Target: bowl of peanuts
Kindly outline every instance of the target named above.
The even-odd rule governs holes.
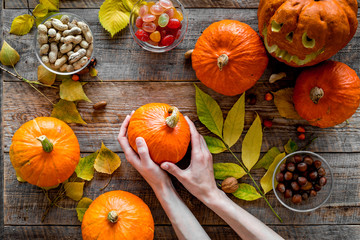
[[[35,52],[36,56],[42,65],[48,70],[59,75],[71,75],[81,71],[83,69],[89,64],[93,56],[94,42],[93,35],[88,23],[80,17],[71,13],[57,13],[45,19],[42,23],[37,26],[37,30],[34,37]]]

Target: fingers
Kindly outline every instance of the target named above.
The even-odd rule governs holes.
[[[137,137],[136,140],[137,150],[141,160],[142,164],[151,164],[152,162],[152,160],[149,154],[149,151],[145,141],[142,137]]]
[[[160,167],[164,170],[165,170],[176,177],[180,182],[181,180],[182,178],[183,180],[183,169],[182,171],[179,167],[172,163],[168,162],[165,162],[160,165]]]
[[[121,137],[126,137],[127,130],[130,120],[131,116],[127,115],[121,126],[120,131],[118,137],[119,142],[120,140]]]
[[[191,138],[192,154],[198,154],[201,150],[201,141],[200,136],[201,136],[196,129],[196,128],[193,122],[186,116],[185,117],[185,118],[189,125],[190,129]]]

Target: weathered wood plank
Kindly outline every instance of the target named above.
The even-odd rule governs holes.
[[[4,140],[3,135],[4,137],[3,130],[3,110],[2,112],[3,106],[3,78],[3,74],[1,70],[0,73],[0,177],[0,189],[3,190],[4,182],[3,173],[4,175],[4,169],[3,165],[4,161],[3,140]],[[3,194],[0,194],[0,239],[4,239],[4,221]],[[0,0],[0,33],[1,39],[3,38],[2,29],[3,23],[2,19],[3,5],[4,1]]]
[[[358,187],[360,179],[360,172],[359,153],[345,154],[338,153],[334,154],[322,154],[329,162],[333,169],[335,181],[333,192],[329,200],[322,208],[310,213],[294,213],[282,206],[276,199],[272,192],[268,194],[268,199],[275,209],[283,219],[285,224],[303,225],[316,224],[358,224],[360,220],[360,191]],[[6,225],[36,225],[41,224],[41,216],[47,205],[47,201],[41,189],[26,183],[18,183],[15,174],[10,162],[9,155],[5,153],[4,180],[4,211],[5,215],[4,220]],[[120,190],[130,191],[143,199],[150,207],[156,224],[169,224],[169,221],[150,187],[126,160],[123,154],[119,154],[122,160],[122,165],[113,175],[112,180],[105,191]],[[225,225],[221,219],[187,191],[178,181],[174,180],[174,185],[189,208],[203,225]],[[264,201],[260,199],[252,202],[247,202],[231,197],[235,202],[267,224],[275,224],[279,223]],[[54,208],[50,212],[43,224],[52,225],[79,225],[75,210],[69,210]],[[85,184],[84,196],[94,199],[102,193],[99,189],[107,183],[108,176],[96,173],[93,180]],[[214,162],[235,162],[230,154],[214,155]],[[75,208],[76,203],[68,198],[62,202],[61,206],[68,208]],[[264,170],[253,170],[254,178],[258,181],[264,175]],[[244,177],[241,182],[249,182],[248,178]],[[55,194],[56,190],[51,191]]]
[[[145,84],[141,82],[91,82],[84,86],[85,91],[94,103],[105,99],[108,103],[106,110],[94,111],[91,103],[83,102],[78,103],[79,112],[88,125],[83,126],[77,125],[72,127],[78,138],[83,152],[91,152],[98,148],[102,141],[114,151],[121,151],[116,139],[121,124],[125,117],[133,110],[147,103],[154,102],[163,102],[178,106],[184,115],[188,115],[197,125],[201,133],[206,135],[210,132],[204,128],[197,119],[195,101],[195,90],[192,83],[176,82],[149,82]],[[25,83],[15,82],[4,82],[4,149],[8,152],[12,136],[23,123],[39,116],[50,116],[52,105],[38,93]],[[274,123],[272,129],[265,129],[262,151],[266,151],[273,146],[281,146],[287,142],[289,138],[297,139],[296,124],[307,124],[303,121],[288,120],[280,117],[273,103],[268,102],[263,99],[264,94],[271,89],[269,85],[259,83],[247,92],[256,94],[258,99],[257,104],[252,106],[247,105],[246,124],[246,130],[253,120],[255,110],[263,119],[273,119]],[[322,129],[305,125],[308,138],[312,134],[320,138],[313,143],[311,149],[318,152],[360,152],[360,137],[359,132],[360,110],[350,120],[348,125],[343,124],[333,128]],[[202,85],[198,84],[203,90],[211,94],[219,103],[225,115],[239,97],[225,97],[210,90]],[[53,102],[58,102],[58,93],[56,89],[40,88]],[[241,151],[241,141],[234,146],[235,151]]]

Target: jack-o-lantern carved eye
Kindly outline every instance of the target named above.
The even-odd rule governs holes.
[[[274,19],[271,24],[271,28],[272,32],[279,32],[281,29],[283,25],[283,23],[277,23]]]
[[[308,37],[306,31],[302,36],[302,43],[305,48],[313,48],[315,45],[315,39],[312,39]]]
[[[293,40],[293,35],[294,33],[293,32],[290,32],[286,35],[286,39],[290,42],[294,41]]]

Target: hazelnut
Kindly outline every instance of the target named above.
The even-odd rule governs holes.
[[[93,108],[96,110],[104,109],[106,107],[107,103],[106,101],[101,101],[93,105]]]
[[[222,190],[226,193],[233,193],[237,191],[238,187],[238,180],[236,178],[232,177],[229,177],[224,180],[223,181],[221,185]]]

